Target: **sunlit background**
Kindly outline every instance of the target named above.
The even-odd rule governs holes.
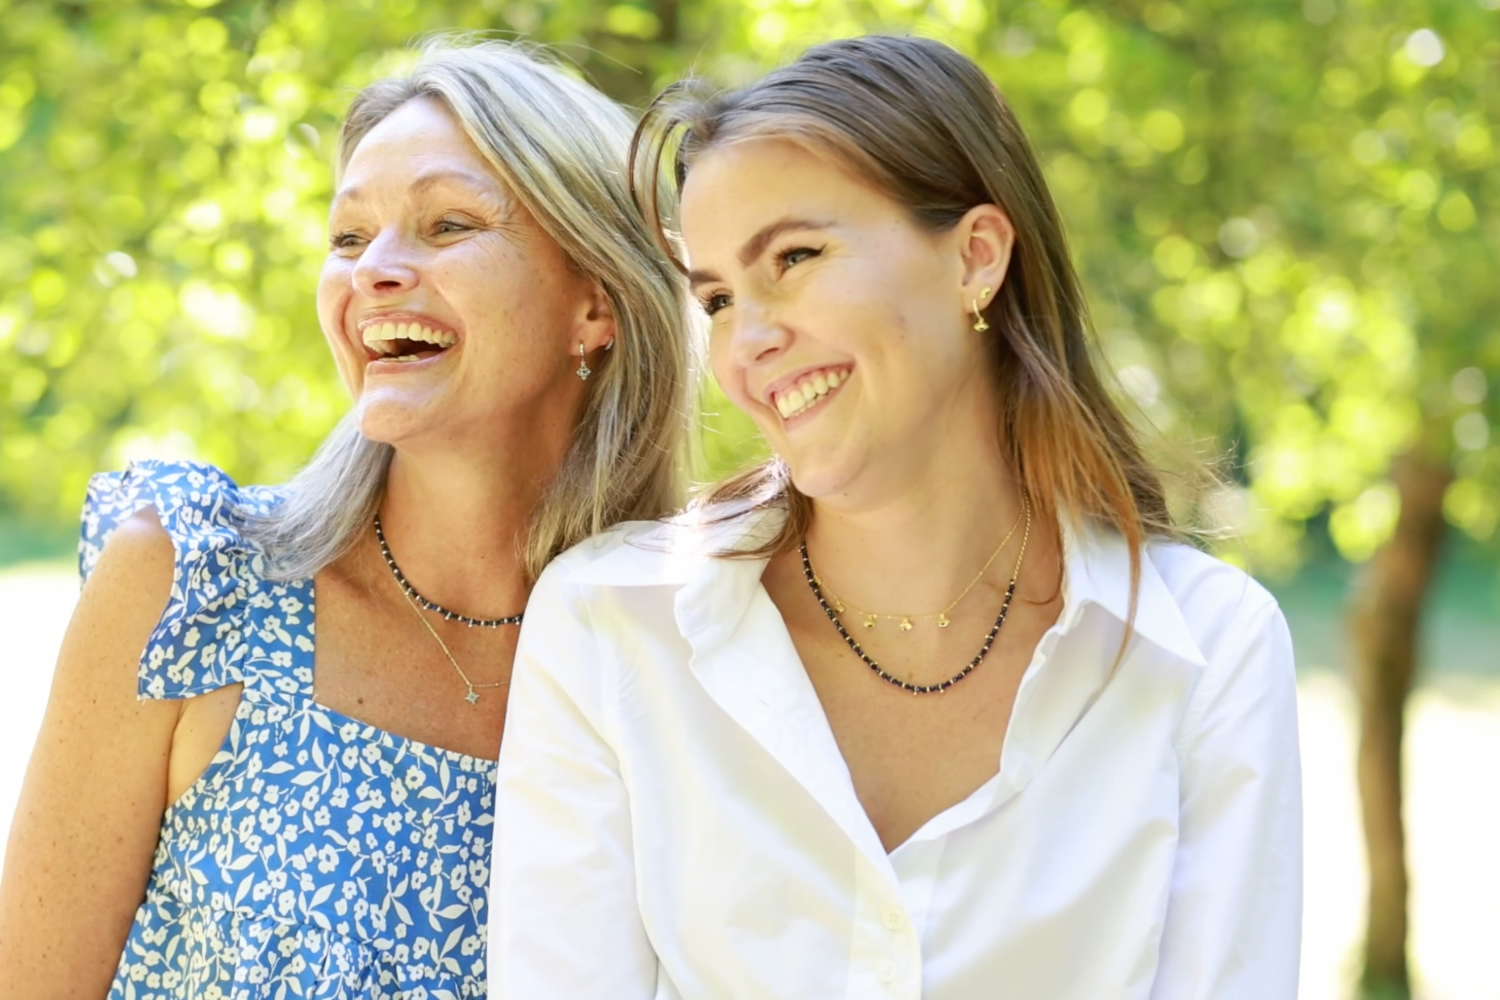
[[[345,406],[311,309],[338,118],[355,88],[402,63],[401,46],[433,30],[463,28],[554,43],[588,80],[635,106],[690,68],[723,83],[742,82],[817,40],[873,30],[912,31],[946,40],[979,61],[1011,99],[1048,170],[1123,398],[1162,434],[1162,461],[1173,469],[1216,458],[1228,484],[1195,501],[1180,491],[1181,515],[1237,534],[1219,554],[1256,572],[1280,597],[1298,642],[1307,815],[1307,903],[1302,995],[1310,1000],[1416,995],[1430,1000],[1500,999],[1500,439],[1500,122],[1500,0],[1035,0],[643,0],[615,3],[586,0],[216,0],[37,3],[0,0],[0,751],[0,836],[7,826],[76,584],[68,560],[86,476],[140,457],[195,457],[220,463],[243,482],[278,482],[302,461]],[[1402,770],[1367,768],[1364,781],[1388,788],[1404,775],[1404,812],[1369,819],[1375,837],[1405,836],[1410,883],[1406,948],[1365,949],[1369,889],[1400,874],[1367,869],[1357,770],[1362,717],[1405,718],[1405,746],[1366,742],[1366,753],[1404,761]],[[759,443],[709,387],[700,475],[721,474],[758,452]],[[1382,904],[1372,915],[1389,928],[1401,909]]]

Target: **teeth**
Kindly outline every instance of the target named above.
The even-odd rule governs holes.
[[[781,415],[785,420],[804,411],[848,379],[833,371],[818,373],[791,389],[776,396],[773,403]]]
[[[440,348],[452,347],[457,341],[457,337],[451,333],[426,327],[417,322],[399,323],[386,323],[373,324],[365,329],[362,336],[363,342],[373,350],[383,355],[392,355],[396,340],[407,340],[433,344]]]

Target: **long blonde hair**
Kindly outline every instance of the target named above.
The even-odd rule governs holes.
[[[531,579],[560,551],[621,520],[658,518],[674,511],[681,497],[691,368],[683,284],[635,207],[624,167],[633,123],[619,105],[559,69],[537,48],[491,41],[467,45],[438,40],[426,44],[409,73],[369,85],[356,96],[344,119],[337,162],[341,172],[363,137],[397,108],[418,96],[440,99],[497,173],[579,272],[598,281],[609,297],[616,324],[615,346],[597,366],[571,447],[533,515],[521,556]],[[265,515],[247,517],[246,534],[265,552],[267,574],[282,579],[307,578],[340,556],[367,527],[383,494],[392,448],[363,439],[352,414],[344,418],[303,469],[284,486],[285,499]]]
[[[1008,276],[984,314],[995,332],[989,342],[989,364],[1001,401],[1000,428],[1009,458],[1043,523],[1094,520],[1119,530],[1131,552],[1132,616],[1143,542],[1149,536],[1183,537],[1170,515],[1159,472],[1146,457],[1132,426],[1106,388],[1096,363],[1085,298],[1071,261],[1062,223],[1030,144],[1003,96],[975,63],[940,42],[914,37],[868,36],[816,45],[792,63],[739,90],[702,96],[692,80],[668,89],[647,111],[631,144],[637,198],[663,247],[668,246],[657,180],[664,174],[679,193],[694,160],[713,148],[744,140],[772,138],[794,142],[834,158],[908,210],[922,226],[945,231],[978,204],[998,204],[1014,223],[1016,241]],[[780,532],[747,555],[770,556],[794,549],[811,522],[812,502],[796,490],[784,461],[773,459],[716,485],[704,498],[705,505],[735,501],[726,508],[781,507],[788,513]]]

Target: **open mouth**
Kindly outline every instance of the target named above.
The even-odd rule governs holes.
[[[365,329],[362,335],[363,343],[373,355],[373,360],[391,362],[414,362],[434,357],[455,345],[458,339],[453,333],[431,328],[417,322],[373,324]]]
[[[848,380],[853,367],[845,365],[823,369],[804,375],[793,385],[773,392],[771,398],[772,403],[784,421],[800,416],[832,396]]]

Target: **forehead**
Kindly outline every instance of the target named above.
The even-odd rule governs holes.
[[[695,256],[741,240],[750,232],[782,217],[831,218],[850,223],[900,210],[889,199],[830,155],[786,139],[763,138],[737,141],[710,148],[693,161],[682,190],[681,219],[683,234]]]
[[[357,195],[369,185],[394,178],[411,178],[434,171],[452,172],[456,178],[467,176],[481,185],[499,187],[498,179],[488,162],[461,127],[456,118],[442,101],[432,97],[416,97],[402,104],[374,126],[356,145],[340,177],[341,194]]]

